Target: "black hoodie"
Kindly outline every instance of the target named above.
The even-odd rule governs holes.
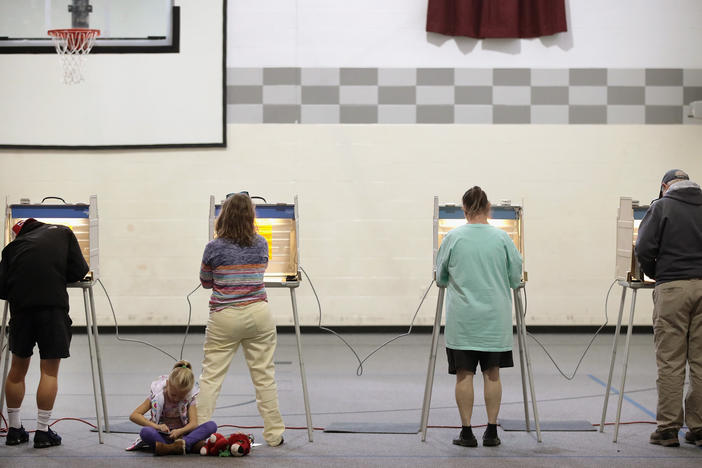
[[[89,268],[81,252],[77,239],[70,228],[60,225],[47,224],[34,220],[28,220],[22,227],[16,239],[3,248],[0,264],[0,298],[9,301],[13,311],[31,308],[45,307],[69,309],[69,302],[66,287],[67,283],[79,281],[88,273]]]
[[[637,258],[645,274],[655,279],[657,284],[676,280],[695,279],[702,279],[702,191],[698,185],[689,181],[682,181],[672,185],[663,197],[653,202],[646,213],[640,225],[635,250]]]

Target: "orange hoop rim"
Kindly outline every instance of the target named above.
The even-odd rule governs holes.
[[[78,34],[83,33],[98,36],[100,35],[100,29],[78,28],[66,28],[64,29],[53,29],[47,31],[48,35],[53,37],[64,38],[72,36],[74,34]]]

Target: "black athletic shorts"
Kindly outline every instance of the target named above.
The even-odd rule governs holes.
[[[36,308],[17,311],[12,311],[9,326],[9,344],[11,352],[21,358],[32,357],[34,345],[38,344],[40,359],[56,359],[70,357],[69,350],[72,335],[71,328],[72,322],[67,311],[63,309],[55,309]]]
[[[459,350],[446,348],[449,374],[455,375],[458,369],[469,371],[475,374],[479,362],[482,373],[489,369],[494,367],[505,368],[514,366],[512,352],[513,351],[495,352],[468,350]]]

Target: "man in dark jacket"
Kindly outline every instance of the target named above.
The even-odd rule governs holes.
[[[656,280],[653,296],[654,304],[653,320],[655,349],[658,369],[657,387],[658,393],[657,416],[658,429],[651,435],[650,443],[666,446],[679,446],[678,433],[683,424],[683,408],[682,401],[686,363],[690,369],[689,389],[685,398],[684,420],[690,430],[684,435],[687,442],[702,446],[702,191],[699,185],[691,181],[685,172],[675,169],[665,173],[662,181],[660,198],[652,203],[640,225],[635,251],[643,272]]]
[[[9,344],[12,355],[12,362],[6,385],[6,395],[9,419],[9,429],[6,439],[6,445],[16,445],[28,441],[28,434],[22,426],[19,412],[25,391],[25,379],[35,343],[39,346],[41,375],[36,397],[38,409],[37,428],[34,438],[34,448],[41,448],[60,445],[62,439],[47,426],[58,390],[57,379],[60,360],[69,357],[69,347],[71,339],[71,321],[68,314],[69,302],[66,284],[82,279],[90,270],[82,254],[77,240],[70,228],[61,225],[45,224],[32,218],[17,223],[13,228],[16,238],[3,249],[0,264],[0,297],[10,303]]]

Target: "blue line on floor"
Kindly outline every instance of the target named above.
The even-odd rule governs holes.
[[[654,419],[656,419],[656,414],[651,411],[631,398],[624,394],[623,398],[630,403]],[[593,375],[588,373],[589,378],[606,388],[607,384]],[[619,391],[614,387],[610,387],[611,392],[618,395]]]

